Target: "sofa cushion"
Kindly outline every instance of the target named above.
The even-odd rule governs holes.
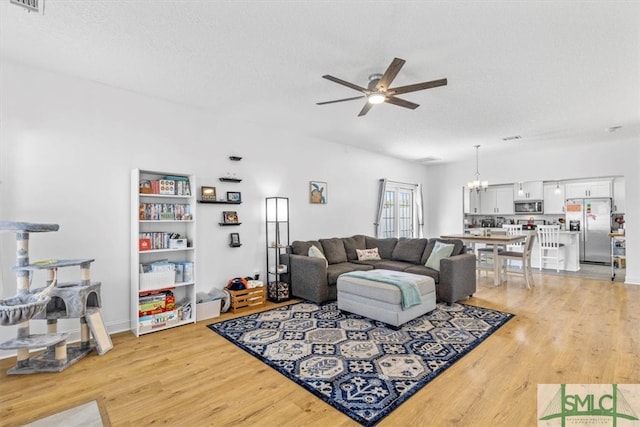
[[[377,267],[378,264],[388,261],[389,260],[376,259],[378,260],[357,260],[351,261],[352,263],[372,266],[374,269],[376,268],[380,268],[382,267]]]
[[[436,283],[439,283],[439,272],[435,270],[429,268],[423,265],[413,265],[404,270],[405,272],[410,273],[428,276],[433,278]]]
[[[348,261],[358,260],[358,258],[356,250],[361,250],[366,249],[365,235],[354,235],[354,236],[342,239],[344,244],[344,246],[347,256]]]
[[[381,260],[375,264],[375,269],[383,269],[397,271],[404,271],[408,268],[414,265],[414,264],[406,262],[401,261],[387,260]]]
[[[311,246],[315,246],[322,251],[322,245],[317,241],[294,241],[291,246],[292,254],[298,255],[302,255],[307,256]]]
[[[365,236],[366,249],[374,248],[378,248],[381,259],[392,259],[392,254],[397,242],[397,238],[388,238],[380,239],[372,237]]]
[[[440,263],[441,259],[446,258],[450,256],[454,248],[454,244],[447,244],[437,241],[425,265],[427,267],[431,268],[435,270],[440,271]]]
[[[319,241],[322,245],[323,251],[327,259],[329,264],[335,264],[347,262],[347,256],[343,241],[343,239],[339,238],[332,238],[330,239],[319,239]]]
[[[400,238],[395,247],[392,254],[392,259],[396,261],[403,261],[416,264],[420,263],[422,255],[427,244],[427,239],[413,238]]]
[[[421,258],[420,264],[425,265],[437,241],[438,242],[449,244],[453,244],[454,246],[453,250],[450,256],[454,256],[463,253],[464,248],[464,244],[461,240],[451,239],[441,239],[437,238],[435,239],[430,239],[428,243],[425,248]]]
[[[367,271],[373,269],[373,267],[368,265],[351,263],[349,262],[340,263],[334,264],[329,265],[327,269],[327,281],[329,285],[336,285],[338,277],[342,274],[356,270],[363,271]]]

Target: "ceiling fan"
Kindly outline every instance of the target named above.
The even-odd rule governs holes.
[[[420,105],[400,98],[399,99],[396,95],[447,85],[447,78],[442,79],[392,88],[389,87],[406,61],[395,57],[384,74],[373,74],[369,76],[369,82],[367,88],[362,87],[329,75],[321,76],[324,78],[334,82],[348,87],[363,93],[365,95],[342,99],[317,103],[317,105],[322,105],[365,98],[368,100],[358,115],[363,116],[369,112],[373,105],[385,102],[391,104],[411,109],[415,109]]]

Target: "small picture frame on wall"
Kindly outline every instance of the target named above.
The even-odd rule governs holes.
[[[205,186],[201,186],[201,200],[206,201],[215,201],[216,199],[216,188],[214,187]]]
[[[310,181],[310,204],[327,204],[327,183],[325,182],[314,181]]]
[[[240,203],[241,201],[241,193],[239,192],[227,192],[227,201],[229,202],[236,203]]]
[[[236,224],[240,221],[238,221],[238,216],[236,211],[224,211],[223,214],[223,220],[225,224]]]
[[[241,246],[239,233],[230,233],[230,246],[233,247],[237,247]]]

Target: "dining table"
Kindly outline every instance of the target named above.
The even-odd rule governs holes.
[[[483,234],[482,235],[478,234],[464,233],[466,234],[459,234],[441,235],[440,238],[445,239],[457,239],[468,245],[472,245],[475,253],[475,245],[480,244],[491,245],[493,248],[493,259],[494,285],[498,286],[501,282],[501,272],[500,263],[497,262],[498,258],[498,251],[501,246],[512,245],[522,242],[526,239],[526,235],[510,235],[505,233]]]

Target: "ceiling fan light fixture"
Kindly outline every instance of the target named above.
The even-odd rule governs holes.
[[[375,105],[376,104],[380,104],[384,102],[386,98],[385,94],[384,94],[380,92],[375,92],[369,95],[368,96],[368,102]]]

